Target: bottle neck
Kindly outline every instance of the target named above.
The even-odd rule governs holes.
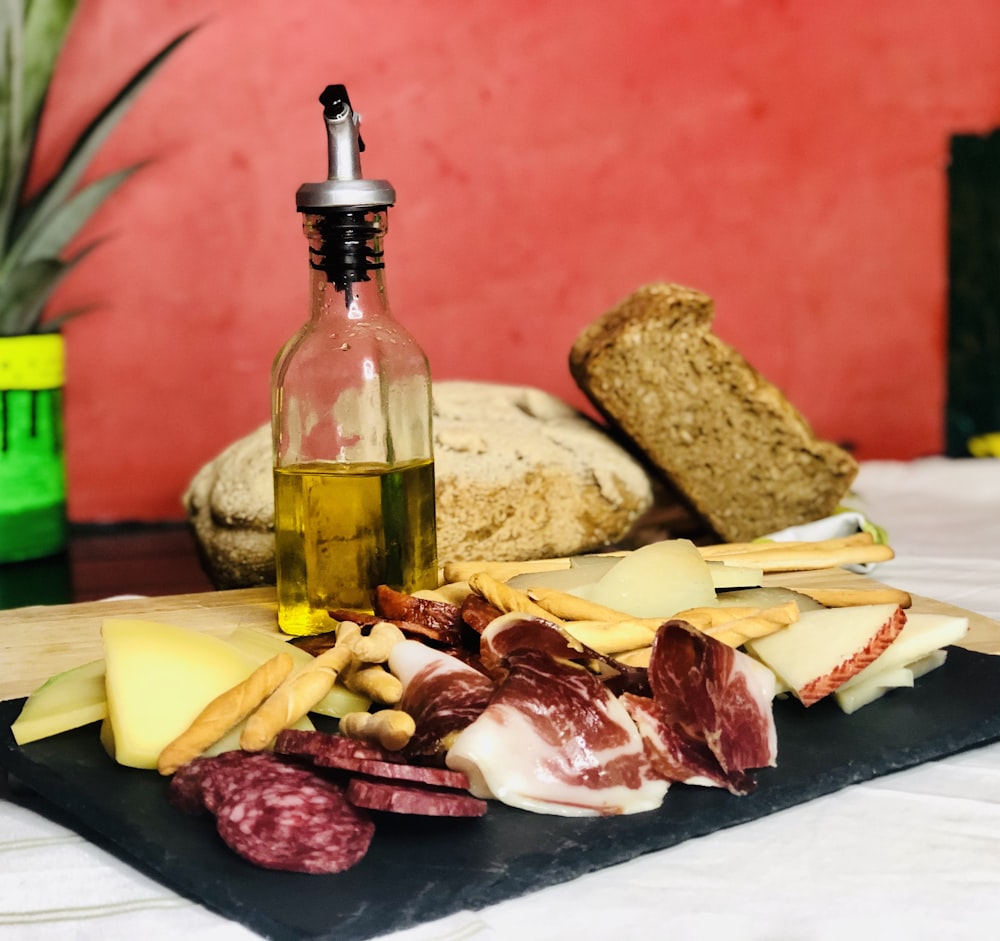
[[[384,209],[367,210],[339,209],[321,213],[307,213],[303,215],[303,229],[308,241],[311,276],[312,317],[334,314],[358,321],[377,314],[389,314],[389,308],[384,276],[383,244],[387,226],[387,215]]]

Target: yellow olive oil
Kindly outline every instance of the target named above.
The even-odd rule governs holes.
[[[327,612],[338,607],[371,612],[375,588],[382,583],[406,593],[437,585],[435,497],[433,461],[425,460],[398,465],[315,462],[275,468],[275,521],[279,627],[287,634],[302,635],[330,630],[334,625]]]

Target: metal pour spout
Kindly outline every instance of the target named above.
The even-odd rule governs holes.
[[[354,181],[362,178],[360,152],[364,150],[364,145],[359,133],[360,116],[352,110],[346,88],[342,85],[332,85],[327,87],[321,95],[319,100],[324,106],[323,114],[328,136],[328,170],[329,180],[338,181]]]
[[[356,209],[391,206],[395,201],[395,190],[388,181],[363,179],[359,154],[365,149],[360,133],[360,116],[352,109],[346,87],[340,84],[327,86],[318,99],[324,107],[323,115],[328,137],[328,179],[322,182],[302,184],[296,194],[298,211],[317,212],[326,209]]]

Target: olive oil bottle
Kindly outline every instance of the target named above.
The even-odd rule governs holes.
[[[272,372],[272,426],[274,465],[276,559],[279,625],[285,633],[303,635],[333,628],[330,610],[371,611],[375,588],[382,583],[406,592],[437,585],[435,502],[431,417],[431,384],[427,359],[413,337],[392,317],[385,285],[383,251],[388,211],[396,196],[389,182],[361,178],[359,121],[343,85],[331,85],[321,94],[329,146],[329,179],[304,185],[296,193],[310,257],[310,318],[278,353]]]

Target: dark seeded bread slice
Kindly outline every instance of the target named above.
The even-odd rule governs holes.
[[[598,410],[648,457],[724,541],[746,541],[782,528],[822,518],[833,512],[857,474],[857,463],[845,450],[817,438],[804,418],[776,387],[768,382],[736,351],[710,332],[714,312],[711,298],[695,290],[671,284],[651,284],[641,288],[580,333],[570,353],[570,368],[574,379]]]

